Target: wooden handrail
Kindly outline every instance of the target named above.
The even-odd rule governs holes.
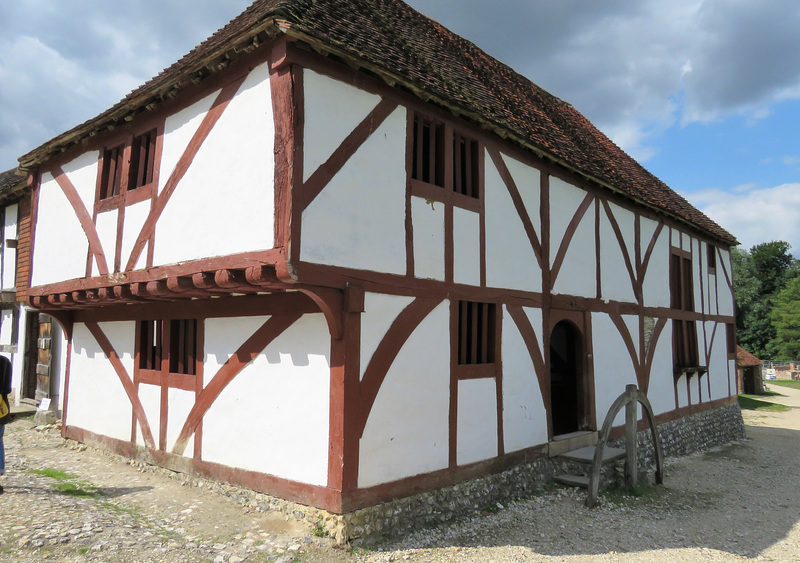
[[[618,397],[611,406],[605,418],[595,449],[589,483],[589,492],[586,502],[586,506],[591,508],[597,505],[600,477],[603,455],[613,422],[622,407],[626,407],[626,466],[625,485],[630,488],[636,488],[638,480],[637,405],[641,403],[652,433],[656,459],[656,484],[663,484],[663,456],[660,439],[656,427],[654,414],[650,403],[645,394],[632,384],[628,384],[625,392]]]

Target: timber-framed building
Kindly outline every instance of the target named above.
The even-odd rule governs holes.
[[[31,212],[22,219],[29,260],[19,266],[18,282],[31,304],[61,322],[65,335],[64,435],[184,471],[207,475],[339,514],[504,470],[591,440],[613,400],[632,382],[647,394],[660,422],[730,406],[737,396],[730,247],[736,240],[623,152],[573,108],[399,0],[259,0],[197,48],[107,111],[19,158],[32,190]]]

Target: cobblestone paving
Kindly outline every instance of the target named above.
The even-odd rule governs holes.
[[[763,415],[745,412],[748,439],[701,454],[669,460],[664,487],[649,488],[642,497],[621,496],[592,511],[583,507],[584,492],[556,489],[490,510],[476,508],[472,515],[438,528],[417,532],[366,550],[337,548],[330,539],[315,537],[313,526],[276,513],[255,511],[251,504],[209,481],[193,487],[181,475],[146,466],[62,439],[55,428],[35,429],[30,421],[19,420],[6,428],[7,474],[2,480],[7,493],[0,497],[0,561],[100,561],[112,563],[204,561],[218,563],[273,561],[280,563],[338,563],[435,562],[460,563],[706,561],[800,561],[800,432],[800,391],[780,389],[784,396],[769,399],[791,407],[788,412]]]
[[[330,539],[314,537],[311,526],[280,515],[253,511],[226,496],[201,488],[185,486],[163,474],[161,469],[148,469],[134,463],[61,438],[55,427],[34,428],[30,420],[19,420],[7,426],[5,437],[7,473],[2,480],[5,492],[0,498],[0,561],[30,562],[46,560],[59,561],[149,562],[154,561],[184,562],[205,561],[213,562],[274,561],[285,563],[296,560],[334,560],[345,554],[332,546]]]

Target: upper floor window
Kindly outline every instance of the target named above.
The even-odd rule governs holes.
[[[413,179],[445,188],[445,176],[444,172],[445,160],[445,125],[438,121],[415,115],[413,131],[412,174]]]
[[[711,244],[707,244],[707,258],[708,270],[710,274],[716,274],[716,247]]]
[[[134,136],[132,141],[131,150],[128,179],[128,190],[133,190],[153,182],[154,163],[156,147],[156,141],[157,131],[153,129],[141,135]]]
[[[100,166],[98,193],[98,200],[101,204],[101,210],[107,209],[110,202],[106,201],[147,186],[153,185],[157,177],[157,166],[159,147],[159,132],[157,127],[135,135],[129,135],[125,141],[102,151]],[[125,203],[133,203],[146,198],[149,194],[137,192],[135,197],[125,198]],[[111,207],[119,204],[119,200],[113,200],[118,202]]]
[[[670,265],[670,280],[671,308],[689,312],[694,311],[694,301],[692,267],[691,256],[676,250],[672,251]],[[676,367],[697,367],[699,363],[699,355],[696,323],[693,319],[673,319],[673,344],[674,362]]]
[[[476,199],[481,198],[481,168],[482,150],[479,142],[458,131],[441,121],[414,112],[411,145],[411,179],[449,190],[461,195]]]
[[[101,166],[100,195],[100,199],[106,199],[110,197],[116,196],[121,193],[123,160],[124,152],[124,145],[120,145],[104,151]]]

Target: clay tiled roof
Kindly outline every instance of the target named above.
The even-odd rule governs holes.
[[[18,194],[26,188],[26,179],[15,174],[16,170],[12,169],[7,171],[0,173],[0,203],[15,197],[18,197]]]
[[[755,366],[760,366],[763,362],[756,357],[752,354],[741,347],[737,345],[736,352],[737,365],[744,367]]]
[[[735,238],[673,191],[618,147],[569,104],[552,95],[462,38],[398,0],[258,0],[239,16],[183,58],[104,113],[21,158],[23,169],[45,159],[55,145],[74,142],[98,126],[106,126],[157,101],[182,83],[211,72],[240,46],[259,33],[274,35],[277,29],[344,58],[354,60],[377,74],[457,113],[537,153],[562,164],[597,182],[630,198],[683,220],[726,243],[737,244]]]

